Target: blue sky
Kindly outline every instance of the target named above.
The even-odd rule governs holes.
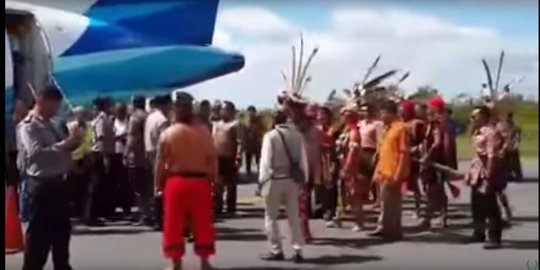
[[[411,71],[411,75],[401,86],[409,93],[419,86],[429,84],[441,89],[445,97],[451,98],[460,93],[476,93],[485,76],[480,60],[484,58],[495,67],[500,50],[504,48],[506,55],[501,82],[525,75],[526,79],[514,92],[538,98],[538,1],[458,0],[373,0],[369,1],[355,0],[221,0],[213,43],[217,46],[241,52],[246,56],[246,66],[242,71],[191,87],[195,94],[203,98],[216,98],[216,89],[227,89],[219,92],[220,98],[234,100],[242,105],[253,104],[268,106],[274,101],[275,94],[283,89],[284,85],[279,71],[287,73],[290,66],[290,47],[299,41],[299,32],[307,33],[306,44],[320,46],[320,52],[309,71],[314,78],[308,90],[311,99],[322,101],[330,90],[350,87],[365,71],[378,53],[383,55],[379,69],[398,68]]]
[[[312,29],[324,29],[328,22],[329,11],[338,8],[387,8],[412,11],[427,14],[436,15],[459,24],[472,24],[480,26],[492,27],[498,29],[509,37],[525,39],[538,45],[538,1],[491,1],[427,0],[379,0],[375,1],[349,0],[334,1],[322,0],[295,0],[291,1],[281,0],[222,0],[220,4],[222,8],[250,6],[254,5],[264,7],[277,13],[296,23]]]

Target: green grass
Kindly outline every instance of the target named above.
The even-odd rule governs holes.
[[[538,158],[538,124],[539,116],[538,103],[533,101],[521,101],[517,100],[512,102],[510,107],[514,113],[514,118],[516,122],[522,129],[522,140],[520,150],[522,158]],[[466,133],[461,135],[457,138],[458,158],[463,159],[469,159],[472,155],[472,146],[469,135]],[[461,123],[468,124],[468,118],[474,106],[468,105],[463,105],[459,106],[451,106],[454,112],[454,116],[457,121]],[[271,110],[264,110],[260,112],[269,129],[271,125]]]
[[[516,101],[512,106],[516,123],[522,128],[522,141],[520,147],[520,151],[522,158],[538,158],[538,124],[539,116],[538,103],[526,101]],[[472,156],[472,146],[469,135],[465,134],[459,136],[457,140],[458,156],[460,158],[468,158]],[[469,107],[462,107],[460,108],[454,108],[456,118],[466,119],[470,112],[471,108]]]
[[[528,136],[524,134],[523,139],[520,146],[520,153],[522,158],[538,158],[538,133],[537,135],[538,126],[535,127],[536,130],[534,134],[529,134],[532,136]],[[469,159],[472,155],[472,145],[471,141],[470,136],[466,135],[462,135],[457,138],[457,143],[458,159]]]

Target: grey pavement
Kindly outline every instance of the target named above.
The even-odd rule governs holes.
[[[240,212],[238,217],[219,221],[216,225],[218,229],[217,253],[212,261],[218,269],[239,270],[346,269],[435,269],[439,270],[448,269],[528,269],[526,265],[529,259],[531,268],[538,259],[538,172],[537,161],[524,161],[524,170],[527,181],[509,184],[508,192],[515,218],[513,226],[503,232],[504,248],[494,251],[483,250],[481,244],[467,244],[464,239],[471,234],[468,190],[463,186],[461,198],[451,200],[449,228],[423,232],[415,231],[410,202],[404,206],[403,221],[406,233],[403,241],[391,243],[368,237],[365,232],[353,233],[350,229],[351,224],[345,223],[345,229],[327,229],[321,220],[311,220],[312,231],[316,240],[305,248],[306,262],[300,266],[290,262],[268,263],[258,259],[258,255],[266,251],[267,245],[263,231],[262,207],[253,195],[255,184],[245,184],[240,186]],[[167,264],[160,253],[161,234],[116,224],[115,226],[89,230],[76,229],[72,242],[72,263],[75,270],[140,270],[163,269]],[[5,256],[7,270],[20,269],[21,265],[22,255]],[[186,252],[185,269],[198,269],[198,263],[190,247]],[[288,246],[288,229],[284,220],[281,224],[286,252],[290,250]],[[374,213],[368,215],[368,226],[373,228],[376,217]],[[465,167],[467,163],[460,163],[461,168]],[[47,269],[53,269],[49,262]]]

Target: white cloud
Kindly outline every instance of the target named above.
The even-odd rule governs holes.
[[[361,35],[365,38],[382,38],[405,39],[418,39],[422,38],[429,39],[447,39],[465,37],[478,38],[495,36],[494,30],[478,27],[461,27],[453,25],[436,17],[422,14],[414,14],[400,11],[390,10],[341,10],[333,13],[332,17],[336,30],[340,33],[357,35]]]
[[[218,13],[217,22],[217,26],[239,39],[247,39],[252,38],[281,41],[290,37],[294,32],[294,26],[286,20],[265,9],[256,7],[250,8],[236,8],[224,10]]]
[[[316,31],[312,29],[303,31],[308,52],[317,44],[320,48],[319,55],[314,59],[310,72],[313,78],[312,84],[307,91],[311,98],[322,101],[331,89],[348,87],[362,78],[367,68],[378,54],[383,54],[376,74],[391,68],[398,68],[411,71],[411,76],[402,86],[413,91],[419,85],[430,84],[441,89],[448,98],[461,92],[478,93],[480,84],[486,76],[480,61],[483,56],[491,65],[494,73],[500,49],[505,49],[506,56],[501,83],[526,74],[526,79],[516,90],[526,95],[535,94],[538,88],[538,59],[537,46],[508,39],[494,29],[469,25],[458,25],[433,16],[397,10],[333,10],[330,17],[330,25],[323,30]],[[230,99],[242,105],[253,104],[260,106],[271,106],[277,93],[285,86],[280,74],[281,69],[289,74],[291,63],[291,45],[298,43],[299,27],[271,12],[261,8],[234,8],[220,11],[214,42],[216,46],[239,50],[246,56],[246,65],[243,71],[197,85],[189,88],[198,97]]]

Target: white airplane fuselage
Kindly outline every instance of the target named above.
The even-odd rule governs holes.
[[[48,83],[57,83],[72,102],[85,102],[99,95],[106,95],[118,98],[130,96],[136,92],[155,94],[162,90],[183,87],[240,70],[244,65],[244,57],[240,54],[228,52],[211,46],[218,4],[217,0],[28,0],[24,1],[5,1],[6,21],[5,37],[6,49],[5,87],[6,99],[6,109],[11,106],[13,95],[29,97],[32,91],[37,91]],[[13,27],[21,16],[29,18],[32,29],[22,38],[13,38],[13,28],[8,29],[8,23]],[[18,51],[22,51],[24,55],[22,62],[16,55]]]

